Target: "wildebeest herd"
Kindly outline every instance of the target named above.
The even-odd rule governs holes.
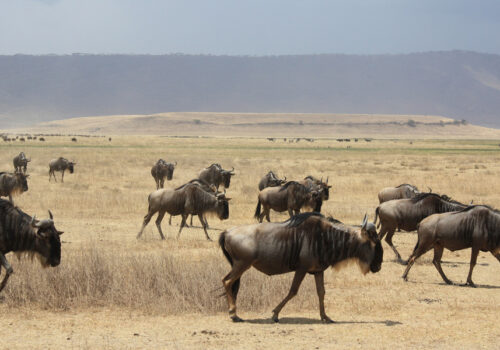
[[[257,184],[259,192],[254,217],[260,222],[225,230],[220,234],[218,242],[223,254],[231,265],[231,270],[222,280],[228,302],[230,318],[235,322],[242,321],[236,314],[236,302],[242,274],[252,266],[268,275],[295,272],[289,293],[273,311],[273,320],[277,322],[280,311],[297,292],[306,274],[314,275],[319,302],[320,317],[323,322],[333,322],[326,314],[324,304],[324,271],[330,266],[337,267],[348,261],[357,262],[363,274],[380,272],[383,260],[382,237],[392,249],[398,261],[407,265],[403,275],[404,281],[416,259],[434,248],[434,265],[445,282],[451,284],[441,268],[441,259],[444,248],[453,251],[472,247],[467,285],[473,286],[472,273],[479,251],[491,252],[500,262],[500,212],[486,205],[462,204],[445,195],[430,192],[420,192],[417,187],[407,184],[381,190],[378,194],[379,204],[375,211],[375,221],[369,222],[366,213],[360,226],[351,226],[321,214],[323,202],[329,200],[331,187],[328,177],[324,181],[310,175],[301,180],[290,180],[278,176],[270,170]],[[209,241],[207,214],[213,214],[221,220],[229,219],[229,197],[225,196],[235,169],[228,170],[215,163],[201,170],[198,177],[176,188],[164,188],[164,179],[172,180],[177,162],[168,162],[160,159],[150,168],[157,189],[148,195],[148,210],[137,236],[138,240],[154,214],[158,213],[156,224],[161,239],[165,239],[161,226],[165,214],[181,217],[177,238],[187,223],[188,216],[198,216],[206,237]],[[6,273],[0,285],[1,292],[13,270],[5,256],[8,252],[27,252],[38,256],[43,266],[58,266],[61,260],[61,232],[55,228],[52,214],[49,210],[49,219],[37,220],[13,205],[12,195],[28,191],[27,166],[31,160],[22,152],[13,159],[14,173],[0,172],[0,196],[9,196],[9,201],[0,199],[0,262]],[[404,261],[391,240],[396,230],[417,231],[419,237],[409,260]],[[65,169],[73,174],[76,162],[60,157],[49,161],[49,183],[53,177],[56,182],[55,172],[60,170],[63,183]],[[288,212],[290,218],[283,222],[271,222],[270,211]]]

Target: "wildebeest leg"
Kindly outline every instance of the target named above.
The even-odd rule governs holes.
[[[160,181],[160,188],[164,188],[164,178],[161,178]]]
[[[392,242],[392,238],[394,234],[395,230],[396,229],[392,229],[392,230],[388,232],[386,237],[385,240],[387,244],[391,247],[395,254],[397,259],[401,264],[403,261],[399,253],[395,247]]]
[[[475,285],[472,280],[472,273],[477,261],[477,257],[479,253],[479,249],[473,247],[471,252],[471,256],[469,273],[467,279],[466,285],[468,285],[472,287],[475,287]]]
[[[294,215],[293,211],[290,207],[288,210],[288,212],[291,219]]]
[[[172,215],[170,215],[169,220],[169,225],[171,225]]]
[[[402,277],[406,282],[409,271],[413,265],[416,260],[417,259],[422,255],[424,254],[432,248],[432,244],[431,246],[426,245],[424,242],[418,242],[416,247],[411,255],[408,260],[406,269]]]
[[[164,216],[166,212],[165,210],[160,210],[157,218],[155,222],[159,232],[162,240],[165,240],[165,237],[162,232],[161,227],[161,221],[162,221]]]
[[[272,318],[274,322],[279,322],[278,316],[281,310],[289,300],[293,298],[297,293],[299,289],[300,285],[304,278],[306,274],[306,271],[298,270],[295,273],[291,287],[291,288],[288,294],[278,306],[273,310],[273,314]]]
[[[441,264],[441,260],[443,253],[444,248],[442,245],[438,244],[434,246],[434,254],[433,263],[436,268],[441,276],[445,283],[449,284],[453,284],[453,282],[447,278],[442,269]]]
[[[259,217],[259,223],[262,223],[264,217],[266,217],[269,222],[269,207],[262,205],[262,208],[263,210]]]
[[[198,217],[200,221],[202,224],[207,240],[211,241],[211,239],[208,234],[207,231],[207,227],[205,221],[203,219],[203,214],[199,213],[201,214],[198,214]]]
[[[237,295],[239,290],[240,282],[240,278],[243,273],[250,268],[251,265],[245,262],[241,261],[234,261],[231,271],[223,278],[222,282],[226,292],[228,302],[230,318],[235,322],[242,322],[243,320],[236,315],[236,303]]]
[[[181,234],[182,229],[186,224],[187,214],[182,214],[182,220],[180,226],[179,233],[178,231],[177,240],[180,236],[180,232]]]
[[[64,176],[65,170],[62,170],[62,177],[61,182],[64,182]]]
[[[11,266],[5,257],[1,252],[0,254],[0,260],[1,266],[5,267],[6,271],[6,274],[0,285],[0,291],[2,291],[6,284],[10,276],[13,272],[13,270]]]
[[[381,229],[379,233],[379,240],[382,240],[383,239],[385,235],[388,231],[385,227],[385,226],[382,225]]]
[[[325,292],[324,283],[324,273],[323,271],[314,275],[319,302],[319,307],[321,320],[326,323],[334,323],[334,321],[329,318],[326,314],[325,312],[324,301]]]
[[[144,217],[143,224],[139,232],[136,237],[138,240],[142,234],[144,229],[146,226],[150,221],[155,212],[148,212],[146,216]]]

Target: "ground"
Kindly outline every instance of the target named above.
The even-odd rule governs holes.
[[[228,317],[225,299],[220,297],[221,278],[230,269],[216,243],[218,233],[232,226],[253,223],[259,179],[270,169],[289,179],[300,179],[308,175],[328,177],[333,187],[330,200],[323,205],[323,212],[349,224],[360,224],[365,212],[371,219],[378,204],[377,192],[384,187],[412,182],[425,192],[430,188],[462,202],[500,206],[498,176],[500,169],[500,148],[497,140],[428,140],[424,141],[382,140],[351,142],[350,146],[326,138],[312,143],[276,144],[263,139],[132,137],[79,137],[75,144],[69,137],[48,137],[46,142],[0,143],[0,170],[11,170],[13,156],[23,151],[33,160],[29,165],[29,191],[13,198],[16,204],[30,215],[45,219],[49,208],[54,214],[56,227],[63,231],[62,261],[60,267],[43,269],[36,260],[6,255],[16,271],[0,297],[3,330],[1,348],[98,348],[102,349],[153,348],[224,348],[247,349],[273,347],[296,349],[353,348],[495,348],[500,340],[497,318],[500,299],[500,263],[488,253],[480,253],[473,277],[478,288],[463,287],[469,267],[470,250],[444,253],[443,270],[457,285],[445,285],[431,262],[432,252],[420,258],[410,272],[408,283],[400,279],[405,267],[397,263],[391,250],[384,242],[384,262],[380,273],[363,276],[355,264],[339,271],[329,269],[325,277],[327,314],[338,323],[330,325],[320,323],[313,277],[306,277],[297,297],[282,310],[280,324],[270,322],[271,311],[287,292],[293,275],[269,277],[253,270],[243,275],[237,314],[248,322],[233,324]],[[161,241],[152,220],[139,241],[135,238],[147,209],[147,195],[156,188],[149,169],[158,158],[179,162],[173,180],[165,186],[175,187],[195,177],[202,168],[216,162],[237,172],[226,192],[231,199],[229,221],[210,218],[212,242],[206,241],[197,221],[176,240],[179,218],[169,227],[167,217],[162,224],[168,240]],[[77,161],[74,174],[65,173],[65,183],[48,181],[48,162],[59,155]],[[394,241],[404,258],[410,254],[416,242],[416,233],[396,233]],[[286,215],[271,213],[272,220],[285,221]]]

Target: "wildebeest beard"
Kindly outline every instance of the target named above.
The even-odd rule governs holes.
[[[69,164],[68,169],[71,174],[72,172],[73,174],[74,170],[73,164]]]

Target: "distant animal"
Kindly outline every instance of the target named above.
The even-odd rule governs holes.
[[[18,139],[20,140],[18,141],[25,142],[26,141],[24,137],[22,137]]]
[[[230,184],[231,176],[235,175],[234,171],[234,167],[230,170],[224,170],[220,164],[214,163],[200,172],[198,178],[204,181],[209,184],[213,184],[218,191],[219,186],[222,184],[224,188],[229,188]]]
[[[434,193],[421,193],[414,197],[407,199],[391,200],[380,204],[376,209],[374,222],[376,223],[378,218],[380,218],[379,225],[381,225],[379,236],[381,240],[387,234],[385,241],[393,250],[399,262],[403,262],[399,253],[392,243],[392,238],[396,229],[399,228],[405,231],[413,231],[417,229],[419,223],[425,218],[433,214],[456,211],[463,209],[468,206],[455,201],[445,195],[441,195]]]
[[[40,136],[39,141],[43,141],[41,142],[45,141],[45,138],[41,137]]]
[[[112,139],[110,136],[108,140],[109,141],[110,141],[111,143]]]
[[[77,142],[77,138],[76,137],[72,137],[74,138],[71,138],[72,143],[73,142]]]
[[[181,232],[186,223],[187,216],[191,214],[198,215],[199,219],[202,224],[207,240],[211,240],[207,232],[207,228],[202,217],[209,213],[216,214],[220,220],[226,220],[229,216],[229,207],[228,202],[231,198],[226,198],[224,193],[212,195],[205,191],[195,184],[188,184],[176,190],[168,189],[159,189],[149,195],[148,199],[149,205],[147,214],[144,218],[143,224],[137,236],[138,239],[142,234],[145,227],[149,222],[154,214],[158,212],[156,224],[162,240],[165,239],[161,229],[161,222],[166,212],[173,216],[182,215],[182,220],[177,237],[178,239]]]
[[[407,280],[408,274],[416,259],[434,247],[434,254],[433,263],[446,284],[453,284],[445,275],[441,267],[441,259],[444,248],[453,251],[469,248],[472,248],[471,255],[469,272],[467,278],[466,284],[473,287],[476,286],[472,280],[472,273],[476,263],[479,251],[488,252],[488,251],[500,261],[500,212],[487,206],[475,205],[477,206],[470,206],[460,211],[432,215],[423,220],[419,225],[418,234],[418,241],[410,258],[406,269],[403,275],[403,279]]]
[[[269,171],[260,181],[258,185],[259,190],[263,190],[264,188],[271,187],[279,186],[285,183],[286,181],[286,177],[285,175],[284,179],[280,179],[275,175],[273,171]]]
[[[379,204],[390,200],[399,199],[412,198],[420,193],[417,187],[409,184],[402,184],[396,187],[387,187],[381,190],[378,194]]]
[[[302,281],[307,273],[314,275],[319,302],[319,308],[321,320],[328,323],[334,322],[325,314],[324,299],[325,292],[324,283],[324,271],[331,266],[335,268],[341,267],[343,262],[351,260],[357,262],[363,274],[380,271],[383,259],[383,250],[374,224],[367,222],[366,214],[360,227],[346,226],[338,221],[326,219],[320,213],[302,213],[282,223],[264,223],[235,227],[223,232],[220,236],[219,243],[224,255],[231,265],[231,270],[222,280],[226,292],[229,308],[229,316],[235,322],[244,321],[236,314],[236,301],[242,274],[252,266],[258,270],[268,275],[275,275],[295,271],[294,277],[289,293],[273,311],[272,320],[279,322],[279,313],[288,301],[296,295]]]
[[[5,200],[0,199],[0,273],[1,267],[5,268],[6,273],[0,285],[0,292],[4,288],[13,270],[5,256],[9,252],[34,254],[38,256],[41,263],[44,267],[50,266],[54,267],[59,265],[61,260],[61,248],[60,235],[64,233],[55,228],[52,214],[49,210],[50,219],[38,221],[35,216],[31,217],[12,204]]]
[[[25,152],[20,152],[18,155],[13,158],[13,163],[15,171],[16,172],[21,172],[26,173],[27,171],[27,165],[31,160],[31,158],[27,159],[24,153]]]
[[[51,160],[49,163],[49,183],[52,175],[56,183],[57,181],[55,175],[55,171],[59,171],[63,173],[62,174],[61,182],[64,182],[64,174],[67,169],[71,174],[74,172],[74,165],[78,164],[77,163],[72,161],[70,161],[62,157],[59,157],[59,158]]]
[[[30,176],[21,172],[13,173],[0,172],[0,196],[8,196],[11,203],[13,203],[12,195],[19,194],[28,191],[28,187],[27,178]]]
[[[254,216],[260,223],[265,216],[268,222],[270,222],[270,210],[273,209],[274,211],[281,212],[288,211],[290,217],[291,217],[300,213],[300,209],[309,201],[313,200],[313,197],[318,196],[318,193],[314,191],[310,192],[305,186],[295,181],[290,181],[283,185],[278,187],[268,187],[259,192],[258,198],[258,202]]]
[[[173,163],[169,163],[162,159],[159,159],[156,163],[151,169],[151,174],[155,181],[157,190],[164,187],[164,181],[166,176],[168,181],[172,180],[174,171],[177,164],[177,162]]]

